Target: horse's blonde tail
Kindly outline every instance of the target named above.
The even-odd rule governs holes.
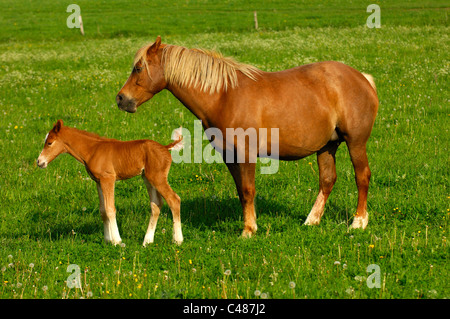
[[[166,146],[168,150],[172,150],[179,151],[183,149],[184,145],[182,139],[183,141],[182,131],[182,127],[178,128],[179,129],[174,130],[171,138],[175,141]]]
[[[366,73],[362,73],[363,75],[368,81],[375,91],[376,93],[377,91],[376,87],[375,82],[372,75]]]

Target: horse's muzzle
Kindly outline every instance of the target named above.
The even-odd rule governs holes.
[[[116,97],[116,101],[119,109],[131,113],[135,113],[137,110],[137,104],[135,100],[127,97],[123,94],[118,94]]]

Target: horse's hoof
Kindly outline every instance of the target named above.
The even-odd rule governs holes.
[[[352,229],[357,229],[359,228],[364,230],[367,227],[368,223],[368,214],[365,215],[367,216],[356,216],[353,221],[352,225],[349,227]]]

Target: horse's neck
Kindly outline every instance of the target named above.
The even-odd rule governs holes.
[[[167,88],[175,97],[199,119],[203,121],[202,122],[204,127],[209,127],[210,123],[213,119],[212,116],[218,113],[219,102],[222,96],[225,92],[216,93],[210,94],[199,89],[190,87],[186,88],[178,86],[173,84]]]
[[[98,139],[92,136],[87,135],[77,129],[65,127],[62,135],[61,133],[62,140],[66,147],[67,152],[80,162],[84,164],[89,160],[91,154],[94,147],[99,141]]]

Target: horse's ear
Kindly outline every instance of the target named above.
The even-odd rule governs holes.
[[[59,119],[52,129],[54,133],[58,133],[63,125],[63,121],[60,119]]]
[[[161,38],[162,37],[158,36],[157,37],[154,44],[150,47],[150,51],[154,53],[155,52],[158,50],[161,44]]]

